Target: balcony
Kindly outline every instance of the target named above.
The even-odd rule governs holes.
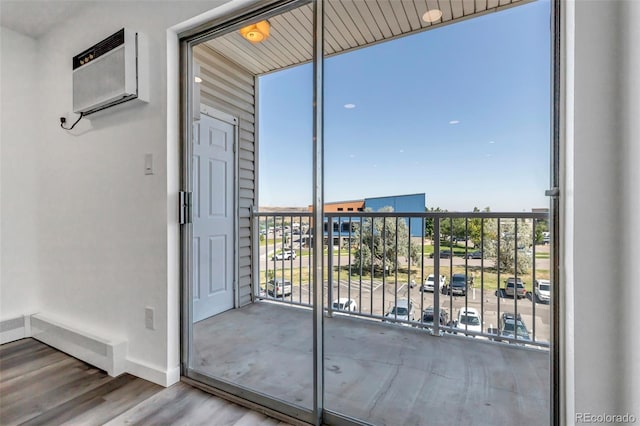
[[[373,424],[541,424],[547,422],[550,409],[550,313],[541,284],[549,285],[549,251],[541,232],[547,215],[536,213],[414,213],[410,214],[358,212],[325,215],[323,264],[324,336],[324,394],[326,411]],[[312,220],[310,213],[257,213],[254,217],[254,235],[259,244],[254,303],[195,323],[193,330],[193,370],[204,377],[213,378],[217,387],[235,386],[309,411],[312,407],[313,372],[312,305],[313,301],[311,236]]]

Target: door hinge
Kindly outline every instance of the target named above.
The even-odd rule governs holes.
[[[557,187],[555,187],[545,191],[545,196],[556,198],[559,197],[560,193],[559,188]]]
[[[191,198],[192,192],[183,191],[179,191],[179,224],[184,225],[182,224],[192,223],[191,210]]]

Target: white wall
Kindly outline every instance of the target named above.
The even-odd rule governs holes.
[[[20,61],[33,63],[37,52],[37,67],[32,67],[37,89],[26,104],[10,116],[2,116],[3,141],[6,132],[11,136],[30,128],[37,135],[15,140],[2,154],[3,178],[3,318],[5,304],[13,305],[17,299],[33,300],[26,306],[15,305],[15,312],[30,310],[40,294],[40,311],[51,318],[106,339],[127,339],[129,370],[161,383],[177,378],[178,364],[178,285],[175,265],[168,266],[168,241],[176,242],[175,214],[168,207],[168,199],[174,198],[178,188],[174,179],[169,186],[167,171],[168,145],[172,154],[178,151],[176,140],[167,141],[167,28],[226,2],[218,1],[96,2],[35,42],[21,41],[29,48]],[[59,128],[59,117],[72,111],[72,56],[124,26],[145,34],[149,42],[151,99],[147,105],[121,108],[82,121],[74,131],[67,132]],[[5,97],[4,89],[21,83],[25,73],[4,75],[4,65],[14,50],[5,50],[3,29],[3,104],[22,102],[16,88]],[[33,270],[26,285],[17,279],[18,272],[5,276],[6,264],[29,265]],[[144,307],[155,309],[155,331],[145,329]],[[144,155],[153,153],[155,174],[144,175]],[[27,204],[12,206],[26,185],[30,185],[25,192]],[[19,262],[15,259],[24,240],[29,242]],[[20,227],[14,229],[4,225],[19,216]],[[26,115],[26,108],[35,106],[39,111]]]
[[[39,210],[37,179],[38,150],[37,123],[40,109],[36,90],[39,80],[36,65],[36,41],[6,28],[0,28],[1,79],[0,176],[0,321],[35,312],[39,309],[38,240],[37,218]]]
[[[576,423],[576,413],[609,414],[633,414],[640,420],[640,371],[638,353],[639,333],[634,325],[640,304],[637,275],[634,266],[638,261],[640,177],[638,173],[640,129],[639,87],[640,61],[638,21],[640,14],[640,2],[579,1],[563,3],[568,26],[565,37],[567,57],[567,130],[564,185],[562,191],[566,221],[562,272],[567,291],[567,305],[562,308],[567,327],[564,336],[566,355],[567,381],[566,424]]]

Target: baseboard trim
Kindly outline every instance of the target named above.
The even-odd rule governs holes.
[[[127,349],[127,341],[115,339],[105,339],[85,332],[52,319],[41,314],[31,315],[31,334],[33,338],[101,369],[111,376],[117,376],[125,372],[125,365]]]
[[[25,338],[31,337],[31,328],[30,315],[25,315],[12,318],[6,320],[0,321],[0,344],[7,343]]]
[[[0,321],[0,344],[31,337],[61,351],[103,370],[113,377],[124,373],[128,373],[165,387],[170,386],[180,381],[180,366],[166,370],[145,363],[127,356],[128,344],[127,340],[100,337],[70,326],[43,314],[31,314]]]
[[[166,387],[168,387],[176,383],[180,380],[180,371],[179,367],[168,370],[164,370],[151,366],[140,361],[129,358],[127,358],[126,371],[130,374],[160,385]]]

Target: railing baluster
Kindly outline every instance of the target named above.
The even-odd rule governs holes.
[[[464,300],[465,306],[465,318],[468,319],[468,317],[466,314],[468,307],[468,298],[469,286],[468,263],[468,218],[465,218],[465,302]],[[465,331],[468,331],[468,322],[469,321],[465,320]],[[452,259],[453,257],[453,250],[452,252]],[[457,247],[457,242],[456,245]]]
[[[423,318],[424,306],[424,293],[421,289],[424,282],[424,253],[425,235],[426,231],[425,227],[426,225],[425,221],[425,217],[422,217],[420,221],[421,223],[421,234],[420,265],[420,269],[421,269],[418,289],[420,293],[420,322],[422,323]],[[435,291],[435,283],[434,286],[434,293]],[[435,323],[435,316],[434,321]],[[438,317],[439,321],[439,315]]]
[[[532,333],[531,340],[536,342],[536,296],[535,292],[536,280],[536,226],[537,224],[535,219],[532,219],[532,236],[533,240],[532,259],[532,292],[531,296],[532,304]]]
[[[518,338],[518,316],[517,301],[519,300],[518,287],[518,249],[519,251],[518,242],[518,220],[517,217],[514,221],[514,251],[515,249],[514,258],[514,296],[513,294],[514,302],[514,336],[517,342]],[[526,292],[524,280],[521,279]]]
[[[439,321],[440,317],[440,304],[439,297],[442,290],[440,287],[440,261],[439,263],[440,255],[439,245],[440,237],[440,216],[436,216],[433,218],[434,222],[433,228],[434,252],[434,298],[434,305],[433,334],[439,337],[440,329]]]
[[[342,217],[338,217],[338,251],[337,258],[338,262],[337,269],[337,299],[340,300],[341,296],[341,284],[340,280],[341,276],[341,261],[342,239]]]
[[[450,247],[449,254],[449,296],[450,312],[453,317],[453,290],[452,286],[453,270],[453,228],[453,217],[449,215],[449,249]],[[455,325],[459,327],[459,323]]]
[[[363,255],[362,250],[363,244],[362,237],[364,226],[364,217],[360,215],[359,246],[358,244],[359,256],[359,292],[358,311],[361,315],[362,311],[362,288],[363,282],[362,278],[363,272]]]
[[[469,279],[479,266],[467,258],[472,254],[471,249],[480,249],[479,276],[473,276],[473,283],[479,280],[480,301],[466,293],[464,299],[455,297],[451,290],[448,296],[451,319],[456,319],[454,309],[470,309],[477,306],[483,321],[480,332],[471,331],[470,324],[461,324],[458,333],[523,344],[523,335],[518,333],[518,325],[533,320],[529,344],[544,348],[550,347],[546,339],[540,340],[536,316],[547,311],[538,307],[534,290],[539,271],[536,262],[535,236],[540,226],[536,221],[545,219],[544,213],[442,213],[438,212],[412,213],[376,212],[327,214],[327,258],[311,250],[303,254],[304,240],[300,231],[312,213],[262,213],[255,211],[252,218],[252,235],[258,245],[254,302],[263,299],[291,305],[311,306],[312,290],[304,281],[310,281],[312,255],[319,255],[324,265],[323,286],[327,284],[327,295],[323,300],[330,315],[335,313],[332,303],[334,299],[355,300],[359,305],[353,312],[349,306],[339,310],[346,314],[407,324],[417,324],[437,335],[443,330],[453,331],[450,324],[439,323],[442,311],[441,300],[442,290],[440,286],[441,264],[441,240],[449,240],[449,278],[456,271],[464,272],[468,279],[468,289],[475,296],[478,289]],[[434,258],[433,263],[434,286],[433,305],[433,324],[428,326],[423,321],[423,312],[427,306],[424,293],[420,292],[420,300],[414,303],[411,283],[419,279],[422,286],[431,266],[425,269],[424,260],[427,219],[433,221]],[[459,227],[464,219],[465,253],[464,266],[453,261],[454,246],[453,238],[456,233],[442,234],[443,219],[452,230],[455,222]],[[369,268],[363,266],[367,259],[360,257],[360,266],[353,268],[354,256],[351,252],[357,244],[360,251],[365,244],[371,249],[370,259],[369,302],[363,300],[363,276]],[[404,297],[414,306],[414,317],[409,320],[403,320],[397,310],[388,318],[384,317],[386,305],[397,306]],[[506,267],[507,276],[515,282],[513,302],[502,303],[507,289],[501,286],[505,275],[500,262],[502,257],[511,259]],[[485,303],[484,295],[487,273],[497,281],[496,304]],[[524,282],[524,276],[531,280],[531,305],[521,303],[518,297],[518,281]],[[419,219],[422,234],[414,240],[422,246],[415,253],[423,258],[419,271],[412,271],[417,265],[412,253],[414,243],[411,236],[418,224],[411,219]],[[513,311],[514,332],[512,337],[492,334],[505,332],[502,322],[503,312]],[[406,268],[407,288],[404,296],[400,294],[405,284],[401,279],[400,262],[405,253],[407,258],[403,264]],[[291,281],[298,294],[283,296],[283,281]],[[524,254],[532,264],[526,273],[517,267]],[[472,247],[469,240],[477,221],[480,227],[478,239]],[[285,259],[279,255],[286,250],[295,252],[301,259]],[[266,286],[271,279],[277,281],[280,288],[269,293]],[[495,263],[486,263],[487,244],[493,244],[491,256]],[[489,331],[489,318],[497,314],[498,325]],[[488,234],[487,220],[496,220],[491,225],[491,243],[487,238]],[[345,290],[340,289],[344,273],[348,274]],[[528,249],[529,233],[534,242],[530,253]],[[354,239],[354,226],[359,226],[359,236]],[[380,281],[375,277],[376,270],[383,273]],[[343,245],[347,252],[344,260],[341,255]],[[337,253],[333,242],[339,239]],[[301,295],[309,287],[308,297]],[[517,320],[524,313],[528,319]],[[362,307],[363,302],[369,305],[368,310]],[[487,269],[495,267],[495,274]],[[359,280],[352,279],[359,272]],[[512,254],[504,249],[515,250]],[[398,231],[402,226],[402,236]],[[494,306],[495,312],[489,311]]]
[[[506,296],[506,285],[504,291],[504,295],[500,287],[500,260],[501,238],[501,223],[500,218],[497,218],[497,252],[496,256],[495,265],[497,272],[497,288],[496,292],[497,298],[497,331],[500,335],[502,332],[500,325],[500,300],[503,295]]]
[[[484,308],[484,258],[485,254],[484,239],[484,218],[480,218],[480,224],[481,240],[480,245],[481,257],[480,282],[481,292],[480,290],[481,298],[481,308],[480,310],[483,321],[486,318]]]
[[[327,227],[328,232],[327,235],[327,267],[328,271],[327,294],[328,311],[328,315],[330,318],[333,314],[332,300],[333,300],[333,257],[333,216],[328,216]]]
[[[373,315],[373,293],[374,281],[373,283],[374,277],[374,254],[375,250],[374,241],[374,219],[372,216],[371,221],[371,264],[370,287],[370,314]],[[383,286],[383,293],[384,291],[384,284]]]
[[[408,286],[407,292],[408,296],[407,297],[409,306],[413,309],[413,303],[411,299],[411,286],[412,282],[411,273],[411,222],[410,218],[407,218],[408,224],[408,238],[407,242],[408,246],[407,265],[408,270],[407,281],[407,288]],[[396,242],[398,238],[398,231],[396,225]],[[416,319],[408,317],[410,322]],[[397,250],[396,253],[397,256]]]

